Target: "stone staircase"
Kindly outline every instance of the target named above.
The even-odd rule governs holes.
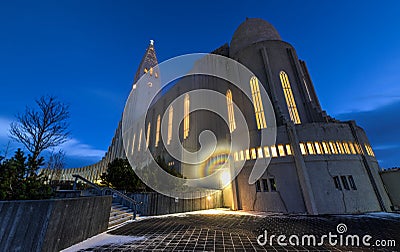
[[[115,203],[113,201],[111,208],[110,216],[109,220],[108,229],[110,229],[129,220],[132,220],[133,216],[133,212],[132,209],[129,208],[122,205],[123,204]]]

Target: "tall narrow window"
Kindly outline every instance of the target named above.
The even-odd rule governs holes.
[[[342,176],[340,177],[343,185],[344,189],[349,190],[350,190],[350,189],[346,176]]]
[[[261,192],[261,185],[259,180],[257,180],[255,184],[256,188],[256,192]]]
[[[342,187],[338,176],[334,176],[333,178],[335,186],[338,190],[342,190]]]
[[[151,125],[149,121],[147,129],[146,142],[146,148],[148,148],[149,144],[150,136],[150,132],[151,126],[150,128]]]
[[[189,133],[189,113],[190,105],[189,94],[186,94],[184,100],[184,139],[186,139],[188,137]]]
[[[173,116],[173,108],[171,105],[169,109],[168,127],[168,133],[167,144],[169,145],[171,143],[172,137],[172,132]]]
[[[297,109],[294,97],[292,91],[291,86],[287,75],[284,71],[280,71],[280,78],[284,93],[287,104],[287,105],[291,120],[296,124],[300,124],[301,123],[299,115]]]
[[[226,93],[227,108],[228,112],[229,126],[230,132],[233,132],[236,128],[235,118],[234,114],[234,110],[232,98],[232,94],[231,90],[228,89],[228,91]]]
[[[256,117],[256,120],[258,129],[263,129],[267,127],[263,108],[263,105],[260,93],[258,80],[254,75],[250,80],[250,84],[255,113]]]
[[[159,114],[157,118],[156,130],[155,143],[155,147],[159,147],[158,146],[160,135],[160,121],[161,119]]]
[[[134,151],[135,144],[136,132],[133,136],[132,143],[131,155],[133,155]]]
[[[140,130],[139,137],[138,146],[138,150],[139,152],[141,148],[142,134],[142,127]]]

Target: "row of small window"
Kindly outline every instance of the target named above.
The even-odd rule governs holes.
[[[346,190],[351,190],[349,189],[356,190],[357,190],[357,188],[353,178],[351,175],[347,175],[349,176],[334,176],[333,179],[336,189],[341,190],[344,188]]]
[[[258,180],[255,182],[256,192],[273,192],[277,191],[277,187],[276,185],[275,178],[270,178],[266,179],[262,179]]]
[[[313,142],[299,143],[299,145],[302,155],[311,155],[334,154],[364,154],[360,144],[351,142],[343,141],[323,141],[321,142]],[[267,146],[242,150],[234,153],[234,161],[240,161],[260,158],[277,157],[281,157],[288,156],[292,155],[292,148],[290,144],[279,144],[277,145]],[[375,156],[370,145],[366,144],[364,145],[368,155]]]
[[[300,148],[302,155],[310,155],[331,154],[364,154],[360,144],[354,142],[346,141],[323,141],[321,142],[310,142],[300,143]],[[367,154],[371,156],[375,156],[370,145],[364,144],[365,149],[367,150]]]

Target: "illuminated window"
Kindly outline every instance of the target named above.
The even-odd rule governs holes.
[[[239,160],[238,152],[235,152],[234,155],[234,160],[237,161]]]
[[[352,154],[357,154],[356,150],[355,149],[354,144],[351,142],[347,143],[349,144],[349,147]]]
[[[327,142],[323,141],[322,144],[323,149],[325,154],[330,154],[331,153],[328,145]]]
[[[229,126],[230,132],[233,132],[236,128],[235,118],[234,114],[234,110],[232,98],[232,94],[231,90],[227,90],[226,94],[227,108],[228,112]]]
[[[184,100],[184,139],[186,139],[188,137],[189,133],[189,113],[190,105],[189,94],[186,94]]]
[[[322,154],[322,150],[321,145],[319,142],[314,142],[315,149],[317,154]]]
[[[371,146],[369,146],[372,156],[376,157],[375,156],[375,155],[373,151]]]
[[[263,152],[261,147],[260,146],[257,150],[258,156],[258,158],[263,158]]]
[[[360,145],[358,143],[354,143],[354,144],[356,148],[357,154],[363,154],[363,152]]]
[[[250,160],[250,154],[249,149],[247,149],[245,150],[246,160]]]
[[[338,154],[337,148],[335,143],[332,141],[331,142],[330,140],[329,145],[331,149],[331,153],[334,154]]]
[[[274,157],[278,157],[278,155],[277,150],[275,145],[271,146],[271,156]]]
[[[344,150],[341,142],[339,141],[337,141],[336,144],[338,148],[339,154],[344,154]]]
[[[286,144],[286,149],[287,155],[292,155],[291,145],[290,144]]]
[[[136,132],[133,136],[132,144],[131,155],[133,155],[134,151],[135,144]]]
[[[292,91],[291,86],[287,75],[284,71],[280,71],[280,78],[284,93],[287,104],[287,105],[291,120],[296,124],[300,124],[301,123],[299,115],[297,109],[294,97]]]
[[[141,148],[142,134],[142,129],[140,129],[139,137],[138,146],[138,150],[139,152]]]
[[[313,145],[312,142],[307,142],[307,146],[308,152],[310,155],[314,155],[315,154],[315,150]]]
[[[351,154],[348,143],[346,142],[342,142],[344,149],[344,150],[346,154]]]
[[[301,151],[302,155],[307,155],[306,147],[305,147],[304,143],[299,143],[299,144]]]
[[[282,156],[280,157],[287,155],[285,153],[284,146],[280,144],[279,146],[278,144],[278,148],[279,156]]]
[[[147,129],[146,143],[146,147],[147,149],[149,145],[150,135],[150,127],[151,125],[149,121]]]
[[[167,144],[169,145],[171,143],[172,137],[173,115],[173,108],[171,105],[169,109],[168,127],[168,133]]]
[[[256,159],[257,157],[255,148],[252,148],[251,151],[251,157],[252,159]]]
[[[267,157],[265,158],[270,157],[270,153],[269,148],[270,147],[266,146],[264,148],[264,156]]]
[[[159,140],[160,134],[160,119],[161,121],[160,115],[158,115],[157,120],[156,128],[156,132],[155,147],[158,147]]]
[[[243,161],[244,159],[244,155],[243,151],[240,151],[239,156],[240,154],[240,160]]]
[[[252,95],[252,96],[254,107],[258,129],[263,129],[267,127],[263,108],[263,105],[260,93],[258,80],[254,75],[250,80],[250,84]]]

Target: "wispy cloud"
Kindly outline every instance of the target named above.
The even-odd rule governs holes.
[[[0,138],[8,138],[9,134],[10,124],[12,121],[9,119],[4,117],[0,117]]]
[[[104,156],[105,152],[104,150],[97,149],[93,147],[92,146],[81,142],[78,139],[72,138],[63,144],[58,147],[63,150],[64,150],[67,156],[83,158],[99,158],[99,159]]]

